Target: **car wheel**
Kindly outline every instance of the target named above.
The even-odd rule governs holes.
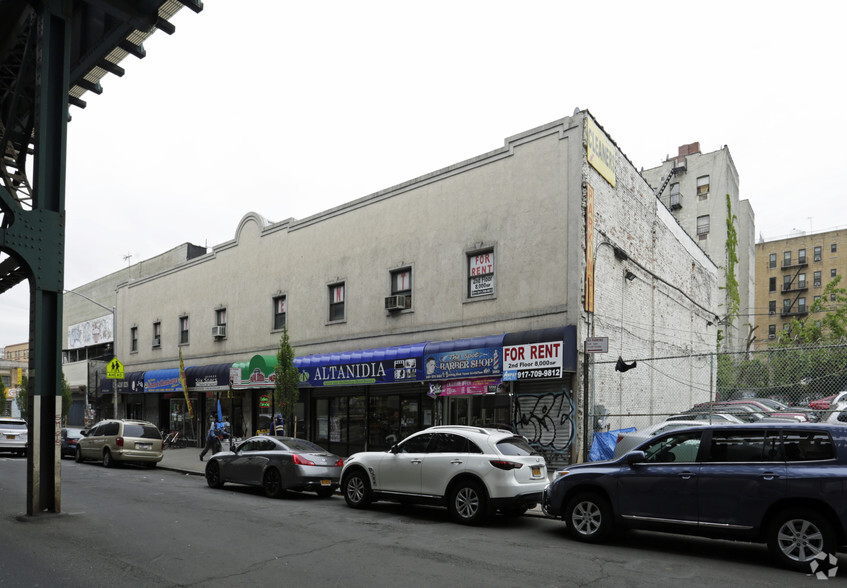
[[[581,494],[572,499],[565,509],[564,518],[571,536],[575,539],[586,542],[598,542],[604,539],[611,532],[613,524],[611,507],[606,499],[596,494]]]
[[[500,509],[501,514],[510,517],[516,517],[524,515],[527,512],[528,508],[524,507],[508,507]]]
[[[317,489],[316,492],[317,496],[321,498],[328,498],[332,496],[336,491],[332,488],[326,488],[322,487]]]
[[[271,467],[266,470],[263,477],[263,488],[267,496],[271,498],[277,498],[281,497],[283,493],[282,480],[279,470],[274,467]]]
[[[116,466],[111,454],[110,450],[106,449],[103,454],[103,466],[110,468]]]
[[[456,485],[450,493],[448,506],[451,515],[455,521],[464,524],[477,524],[485,520],[487,513],[487,498],[484,490],[480,484],[474,481],[469,480],[460,482]]]
[[[81,449],[77,446],[74,456],[76,462],[79,463],[83,463],[84,459],[83,460]]]
[[[208,486],[212,488],[219,489],[225,485],[220,471],[220,464],[216,461],[212,460],[207,463],[205,470],[205,475]]]
[[[363,471],[359,470],[355,470],[346,476],[342,485],[342,489],[346,502],[350,507],[357,508],[363,508],[368,506],[372,500],[372,492],[369,481]]]
[[[767,532],[767,543],[772,556],[783,566],[793,570],[809,572],[811,562],[821,554],[827,555],[836,553],[837,548],[835,534],[825,518],[812,510],[802,509],[789,509],[778,514],[772,521]]]

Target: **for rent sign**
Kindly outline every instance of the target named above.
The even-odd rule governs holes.
[[[504,374],[503,380],[558,378],[562,377],[563,357],[563,349],[564,345],[562,341],[553,341],[503,347]]]

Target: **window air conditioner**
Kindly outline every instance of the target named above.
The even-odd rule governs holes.
[[[769,334],[768,337],[768,339],[775,339],[775,334]]]
[[[404,295],[393,295],[385,298],[385,309],[389,311],[398,310],[403,310],[407,308],[407,305],[410,301],[408,296]]]
[[[152,346],[155,347],[159,347],[160,345],[160,337],[154,337],[152,340]]]
[[[222,337],[226,337],[226,325],[218,325],[212,327],[212,336],[218,338]]]

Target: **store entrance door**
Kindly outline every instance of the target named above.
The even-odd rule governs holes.
[[[472,396],[447,396],[447,402],[446,419],[445,424],[454,425],[469,425],[470,408]]]

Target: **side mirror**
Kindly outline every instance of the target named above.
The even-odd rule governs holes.
[[[392,445],[389,451],[393,454],[397,454],[399,450],[398,444],[393,444],[395,445]]]
[[[646,459],[646,452],[637,450],[626,453],[622,459],[623,463],[631,466],[636,463],[644,462]]]
[[[88,436],[90,431],[86,429],[87,430],[84,430],[80,431],[80,434],[85,437],[87,437]]]

